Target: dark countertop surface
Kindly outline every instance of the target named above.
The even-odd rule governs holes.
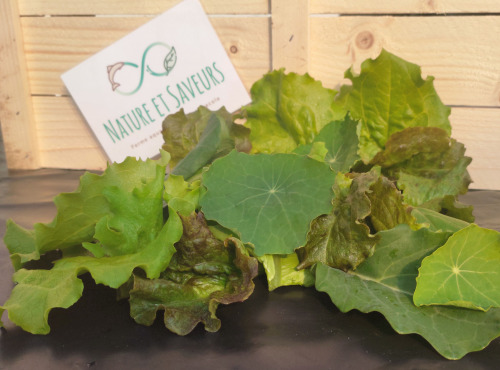
[[[313,288],[284,287],[268,293],[265,278],[257,277],[255,292],[246,302],[219,307],[217,314],[223,323],[218,333],[207,333],[200,324],[190,335],[180,337],[166,330],[159,318],[152,327],[139,326],[129,317],[127,301],[116,302],[114,290],[96,284],[84,275],[86,287],[82,298],[69,309],[53,309],[49,318],[51,333],[45,336],[30,335],[8,321],[6,313],[3,318],[6,328],[0,331],[0,369],[267,369],[494,369],[500,362],[500,339],[496,339],[483,351],[469,354],[459,361],[449,361],[437,354],[427,342],[418,335],[398,335],[379,313],[363,314],[355,310],[345,314],[336,309],[326,294],[318,292]],[[16,171],[0,180],[0,235],[4,235],[6,219],[11,218],[23,226],[31,228],[34,222],[50,222],[56,213],[51,198],[63,191],[75,191],[81,171],[57,170]],[[471,191],[460,200],[475,207],[476,224],[500,231],[500,191]],[[13,285],[11,279],[13,271],[3,240],[0,244],[0,303],[6,302]]]

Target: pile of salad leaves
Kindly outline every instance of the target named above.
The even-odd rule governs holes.
[[[96,282],[116,289],[119,298],[129,300],[131,317],[140,324],[152,325],[159,311],[163,311],[165,327],[181,336],[189,333],[200,321],[208,331],[217,331],[222,324],[216,315],[217,305],[243,301],[252,294],[260,265],[267,276],[269,291],[287,285],[304,285],[328,294],[340,311],[380,312],[399,334],[417,333],[427,340],[443,357],[457,360],[469,352],[481,350],[500,334],[500,233],[474,225],[473,208],[458,201],[458,196],[466,192],[471,180],[466,168],[472,159],[466,156],[464,145],[451,138],[450,109],[442,103],[434,88],[432,77],[422,78],[420,68],[384,50],[377,58],[364,61],[358,74],[351,68],[344,75],[351,82],[336,91],[325,87],[310,76],[276,70],[264,75],[251,89],[252,103],[233,115],[222,108],[215,112],[203,107],[186,115],[183,110],[164,119],[162,132],[165,142],[158,160],[128,158],[122,163],[111,163],[102,175],[85,173],[76,192],[56,196],[57,214],[52,222],[25,229],[9,219],[4,240],[15,268],[13,293],[0,309],[7,312],[10,320],[30,333],[43,334],[49,333],[48,316],[53,307],[66,308],[78,301],[84,288],[80,275],[89,273]],[[58,254],[51,268],[45,269],[36,264],[43,255],[56,250]]]

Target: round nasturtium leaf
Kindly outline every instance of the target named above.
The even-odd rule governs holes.
[[[472,223],[471,225],[453,234],[444,245],[422,261],[417,280],[417,285],[413,299],[416,306],[427,305],[449,305],[486,311],[492,307],[500,307],[500,253],[500,235],[499,231],[482,228]]]
[[[200,202],[204,213],[207,219],[214,220],[223,226],[238,232],[243,242],[253,244],[256,255],[273,254],[289,254],[304,244],[311,221],[319,215],[331,212],[333,193],[332,187],[335,181],[335,176],[326,163],[317,161],[308,157],[294,154],[264,154],[250,155],[233,151],[228,155],[215,161],[204,175],[202,182],[207,191]]]

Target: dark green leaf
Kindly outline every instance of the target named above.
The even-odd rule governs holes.
[[[324,159],[330,166],[334,172],[348,172],[351,168],[359,159],[357,152],[359,143],[356,131],[358,122],[351,119],[348,114],[343,120],[333,121],[324,126],[318,134],[314,137],[313,143],[324,143],[327,150],[328,151]],[[305,144],[297,147],[294,152],[298,154],[307,155],[311,149],[312,144]]]
[[[214,220],[220,224],[239,233],[243,242],[253,244],[256,255],[273,254],[289,254],[304,243],[310,223],[318,215],[330,212],[331,208],[332,188],[335,178],[328,165],[310,158],[292,154],[264,154],[250,155],[233,151],[228,155],[215,161],[204,175],[202,183],[208,189],[200,202],[207,219]]]
[[[354,271],[348,273],[319,264],[316,269],[316,286],[319,291],[327,292],[335,305],[343,312],[356,309],[362,312],[378,311],[383,314],[394,329],[401,334],[416,333],[425,338],[440,354],[449,359],[459,359],[469,352],[481,350],[500,334],[500,309],[491,309],[487,312],[442,306],[418,307],[414,305],[412,296],[416,285],[415,281],[421,261],[446,241],[448,233],[433,233],[426,229],[411,231],[407,225],[401,225],[393,229],[379,233],[382,237],[373,256],[368,259]]]

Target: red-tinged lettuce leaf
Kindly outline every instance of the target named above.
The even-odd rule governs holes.
[[[169,330],[180,335],[185,335],[191,332],[198,323],[203,323],[207,331],[213,332],[220,328],[221,322],[216,316],[216,309],[220,303],[227,304],[243,301],[249,297],[254,290],[253,278],[257,275],[258,263],[256,259],[248,256],[244,246],[238,239],[228,238],[224,242],[214,237],[207,225],[202,212],[185,217],[181,216],[184,229],[183,236],[176,245],[176,252],[169,266],[158,279],[145,279],[137,275],[134,276],[133,286],[130,292],[131,315],[137,323],[150,326],[154,321],[159,310],[164,310],[164,323]]]
[[[250,137],[252,144],[252,151],[256,153],[288,153],[292,151],[300,144],[307,144],[312,142],[314,138],[325,125],[334,120],[343,119],[345,112],[334,100],[336,92],[322,86],[321,82],[314,79],[307,74],[301,75],[294,73],[286,74],[282,68],[265,75],[253,85],[251,89],[252,103],[245,108],[246,121],[245,125],[251,129]]]
[[[163,149],[171,153],[171,160],[172,174],[181,175],[187,180],[192,177],[206,165],[210,164],[215,159],[225,155],[234,149],[248,153],[251,147],[249,140],[250,129],[233,122],[233,116],[223,107],[216,111],[211,111],[201,105],[198,110],[186,115],[183,110],[171,115],[167,116],[163,122],[162,131],[164,142]]]
[[[412,208],[405,203],[402,195],[393,182],[384,176],[379,175],[370,186],[369,190],[366,194],[370,201],[371,206],[370,222],[376,232],[391,229],[400,224],[406,224],[415,230],[420,227],[411,212]]]
[[[429,127],[413,127],[394,133],[386,143],[386,148],[375,156],[371,163],[382,166],[384,173],[397,181],[398,188],[402,189],[404,198],[407,203],[414,206],[419,206],[425,203],[440,202],[443,197],[450,196],[455,197],[466,192],[471,180],[466,168],[472,159],[465,156],[465,150],[464,145],[449,137],[446,131],[439,128]]]
[[[377,236],[371,235],[369,226],[362,221],[371,213],[371,205],[366,193],[369,189],[369,183],[361,181],[355,181],[340,173],[337,176],[334,188],[335,197],[333,201],[333,208],[331,212],[320,216],[313,220],[307,236],[307,242],[298,252],[301,262],[297,269],[302,269],[310,267],[316,263],[321,262],[333,267],[347,270],[356,268],[363,260],[371,255],[378,240]],[[357,180],[363,179],[361,175]]]
[[[179,240],[182,234],[182,223],[173,209],[167,221],[152,241],[145,245],[138,245],[136,251],[129,254],[110,257],[101,257],[83,256],[64,258],[56,261],[54,267],[49,270],[32,270],[20,269],[14,274],[13,279],[16,284],[9,298],[1,308],[8,311],[9,318],[13,323],[34,334],[49,334],[48,315],[53,308],[67,308],[77,301],[82,294],[83,284],[78,275],[89,272],[96,282],[116,289],[129,280],[134,269],[138,268],[143,269],[149,279],[157,278],[168,265],[172,256],[175,252],[174,244]]]
[[[359,154],[365,163],[371,161],[376,154],[384,148],[391,134],[409,127],[422,126],[440,127],[450,134],[451,130],[449,119],[450,109],[442,103],[433,86],[433,77],[427,77],[426,81],[422,79],[420,67],[404,60],[382,49],[382,51],[377,58],[364,61],[361,66],[361,72],[356,76],[352,69],[345,71],[345,77],[352,81],[352,85],[346,85],[341,88],[338,100],[351,114],[353,118],[361,121],[359,136],[360,143]]]
[[[402,201],[401,195],[392,182],[374,170],[368,173],[357,174],[351,179],[344,175],[339,173],[334,188],[335,195],[332,212],[318,217],[312,222],[305,246],[300,251],[301,263],[298,268],[306,268],[320,262],[332,267],[347,271],[355,268],[373,253],[375,246],[379,239],[378,235],[371,234],[369,224],[377,231],[390,229],[402,223],[406,223],[416,228],[416,222],[409,209]]]
[[[449,238],[445,244],[423,260],[416,280],[417,284],[413,298],[414,303],[418,306],[427,305],[449,305],[486,311],[493,307],[500,307],[500,235],[498,231],[482,228],[472,223],[467,227],[457,232]]]
[[[208,220],[213,220],[225,227],[238,232],[243,243],[250,243],[254,246],[256,255],[261,256],[265,254],[293,254],[294,249],[304,244],[310,223],[314,218],[331,210],[332,187],[336,178],[327,164],[310,158],[293,154],[261,154],[251,155],[233,151],[228,155],[215,161],[203,175],[202,184],[208,189],[200,201],[202,211]]]
[[[450,233],[434,233],[424,228],[413,231],[406,225],[400,225],[393,229],[381,232],[381,240],[377,246],[374,254],[355,270],[348,273],[318,263],[316,269],[316,288],[320,291],[327,292],[333,302],[343,313],[355,309],[365,313],[377,311],[383,314],[395,331],[401,334],[417,333],[425,339],[443,356],[449,359],[459,359],[469,352],[482,350],[494,339],[500,336],[500,309],[491,309],[487,312],[444,306],[416,307],[413,302],[413,298],[418,270],[422,260],[445,242]]]
[[[404,198],[407,203],[411,205],[420,205],[437,198],[441,198],[450,195],[456,196],[467,192],[469,185],[472,181],[467,171],[467,167],[471,161],[471,158],[464,156],[465,150],[464,145],[453,140],[450,149],[444,153],[424,155],[415,157],[407,163],[407,168],[402,164],[396,175],[398,187],[402,189]],[[437,168],[432,165],[437,163],[444,164],[443,168]]]
[[[441,153],[449,149],[451,142],[450,136],[445,130],[434,127],[409,127],[401,130],[392,134],[388,139],[383,150],[377,153],[375,157],[371,160],[371,164],[380,166],[387,168],[403,163],[411,159],[418,154]]]
[[[304,156],[309,154],[314,143],[324,143],[327,152],[323,160],[328,163],[333,171],[338,172],[349,172],[356,162],[360,159],[357,153],[359,141],[356,133],[358,122],[354,120],[347,114],[343,120],[332,121],[323,127],[319,133],[315,136],[312,143],[298,146],[293,152]]]
[[[154,239],[163,225],[162,206],[162,197],[164,176],[169,157],[168,153],[162,152],[162,159],[157,161],[152,160],[140,161],[130,157],[122,163],[112,163],[102,175],[86,173],[81,177],[78,189],[72,193],[63,193],[55,197],[54,202],[57,208],[57,214],[52,222],[47,224],[36,223],[33,230],[25,229],[8,220],[4,241],[10,253],[11,259],[16,270],[22,267],[27,261],[39,259],[40,255],[52,250],[64,250],[90,243],[98,243],[94,250],[100,249],[103,255],[113,256],[127,254],[136,249],[138,244],[150,242]]]

